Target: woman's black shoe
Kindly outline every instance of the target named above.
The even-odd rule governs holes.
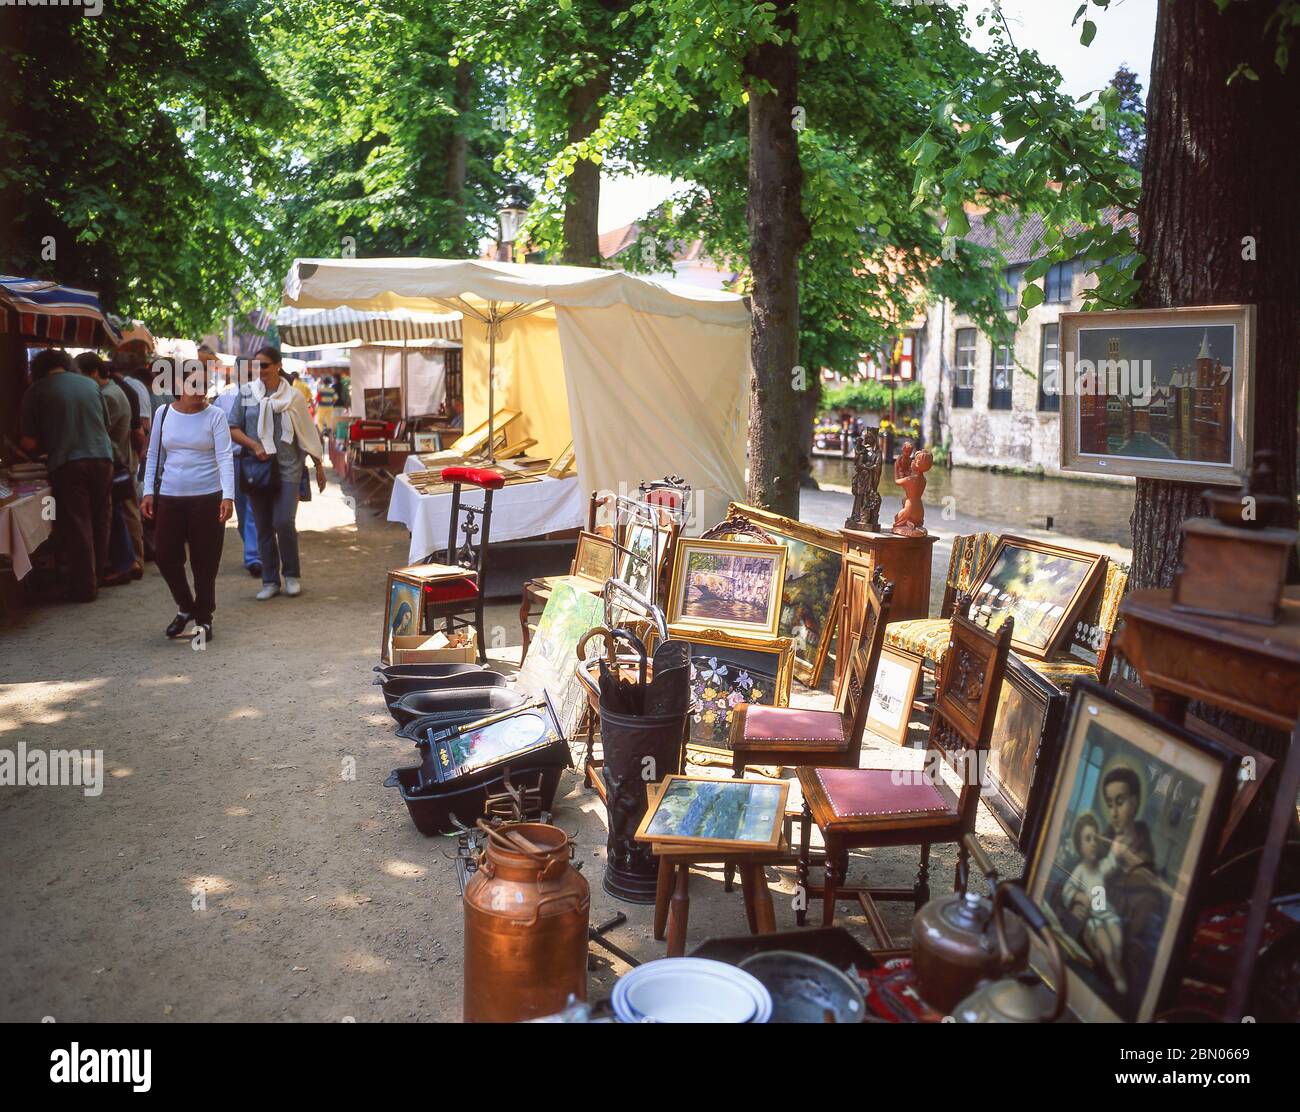
[[[191,620],[191,615],[184,613],[178,613],[165,630],[165,636],[173,639],[180,636],[184,631]]]

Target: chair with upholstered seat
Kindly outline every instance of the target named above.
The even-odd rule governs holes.
[[[807,899],[823,899],[823,925],[832,926],[837,899],[857,898],[883,948],[893,948],[875,900],[912,900],[918,910],[929,898],[929,853],[931,844],[960,843],[963,835],[974,830],[981,788],[980,775],[994,722],[1011,636],[1011,622],[1005,622],[993,633],[961,617],[961,605],[951,624],[950,643],[938,676],[935,706],[922,770],[801,766],[797,771],[804,802],[797,880]],[[845,885],[849,850],[918,844],[922,858],[912,889],[855,887]],[[825,844],[825,880],[820,889],[810,888],[809,879],[811,822],[816,822]],[[946,763],[960,778],[960,791],[954,791],[942,778],[939,768]],[[966,851],[959,848],[957,886],[964,884]],[[807,913],[799,910],[796,917],[802,926]]]
[[[980,575],[998,540],[998,536],[989,532],[954,537],[945,584],[945,592],[938,617],[904,620],[891,623],[886,629],[885,646],[922,658],[931,667],[941,663],[950,641],[951,623],[957,598],[969,594],[972,585]]]
[[[473,625],[476,632],[478,659],[485,662],[484,591],[493,493],[504,486],[504,476],[495,470],[467,467],[447,467],[440,473],[443,481],[453,485],[447,550],[434,553],[421,564],[437,569],[437,573],[423,577],[425,632],[433,632],[440,622],[448,633]],[[461,502],[463,486],[476,487],[484,493],[479,506]]]
[[[742,776],[748,765],[786,766],[813,765],[852,767],[858,766],[863,735],[894,588],[877,568],[867,591],[867,610],[857,645],[855,645],[833,710],[738,704],[732,711],[729,738],[735,776]]]

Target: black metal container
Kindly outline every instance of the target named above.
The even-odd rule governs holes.
[[[473,827],[476,820],[484,815],[488,797],[503,791],[507,772],[514,787],[525,790],[540,789],[542,810],[551,811],[561,774],[568,763],[567,745],[562,756],[552,753],[536,755],[515,765],[495,767],[480,774],[439,786],[440,790],[430,792],[420,791],[421,767],[394,769],[384,782],[384,786],[398,788],[417,831],[426,836],[456,833],[461,827]]]
[[[647,809],[647,784],[680,772],[686,715],[644,716],[616,714],[601,706],[600,723],[604,762],[601,773],[606,791],[608,823],[607,861],[603,881],[605,891],[619,899],[636,904],[654,904],[659,865],[649,846],[635,841],[634,835]]]
[[[507,677],[499,673],[485,670],[453,674],[439,678],[418,676],[398,677],[385,681],[376,678],[376,683],[380,684],[386,706],[391,714],[393,705],[399,699],[414,692],[459,690],[469,688],[485,688],[506,687]]]
[[[411,692],[395,700],[390,707],[390,712],[400,726],[406,726],[417,718],[461,716],[466,712],[478,712],[482,717],[522,705],[530,699],[527,693],[506,687],[472,687],[446,690],[428,690]]]
[[[441,678],[454,675],[481,672],[488,670],[483,665],[470,662],[457,662],[455,663],[416,663],[397,665],[377,665],[372,669],[378,676],[381,683],[396,678],[422,677]]]

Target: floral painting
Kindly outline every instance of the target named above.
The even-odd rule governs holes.
[[[696,744],[726,749],[732,708],[741,703],[775,705],[774,694],[777,686],[774,666],[777,654],[767,654],[753,650],[693,646],[691,658],[691,683],[696,702],[691,724],[690,741]]]

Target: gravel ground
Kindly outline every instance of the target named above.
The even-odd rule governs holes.
[[[174,608],[154,566],[141,582],[103,592],[93,606],[50,605],[25,611],[0,632],[0,748],[103,750],[103,794],[89,798],[77,787],[13,786],[0,789],[0,840],[5,848],[0,900],[0,1021],[119,1021],[261,1020],[356,1021],[458,1020],[461,1012],[461,911],[450,840],[417,834],[397,793],[381,785],[391,768],[414,763],[414,748],[396,737],[370,674],[382,619],[384,571],[406,563],[406,531],[364,510],[359,517],[335,485],[301,510],[304,594],[255,602],[256,583],[242,570],[234,528],[227,532],[214,641],[201,651],[161,636]],[[593,923],[625,911],[628,921],[609,937],[642,960],[663,955],[651,934],[651,909],[620,904],[600,889],[606,828],[599,799],[566,773],[553,820],[572,833],[593,892]],[[692,882],[690,941],[746,931],[741,895],[723,892],[720,871],[705,869]],[[886,885],[910,885],[917,862],[913,849],[856,854],[851,873]],[[492,607],[489,640],[502,662],[518,661],[517,603]],[[1018,873],[1020,858],[983,807],[978,828],[1002,869]],[[809,493],[804,517],[832,525],[842,521],[849,501],[842,493]],[[792,926],[793,871],[770,869],[779,929]],[[592,997],[606,995],[623,967],[593,948]],[[956,851],[937,847],[932,859],[932,889],[945,891]],[[874,764],[917,765],[921,754],[881,745]],[[971,522],[945,522],[935,566],[939,593],[950,531],[967,531]],[[905,936],[910,915],[902,904],[886,906],[891,928]],[[797,689],[795,702],[828,706],[829,696]],[[845,904],[837,922],[862,924]]]

